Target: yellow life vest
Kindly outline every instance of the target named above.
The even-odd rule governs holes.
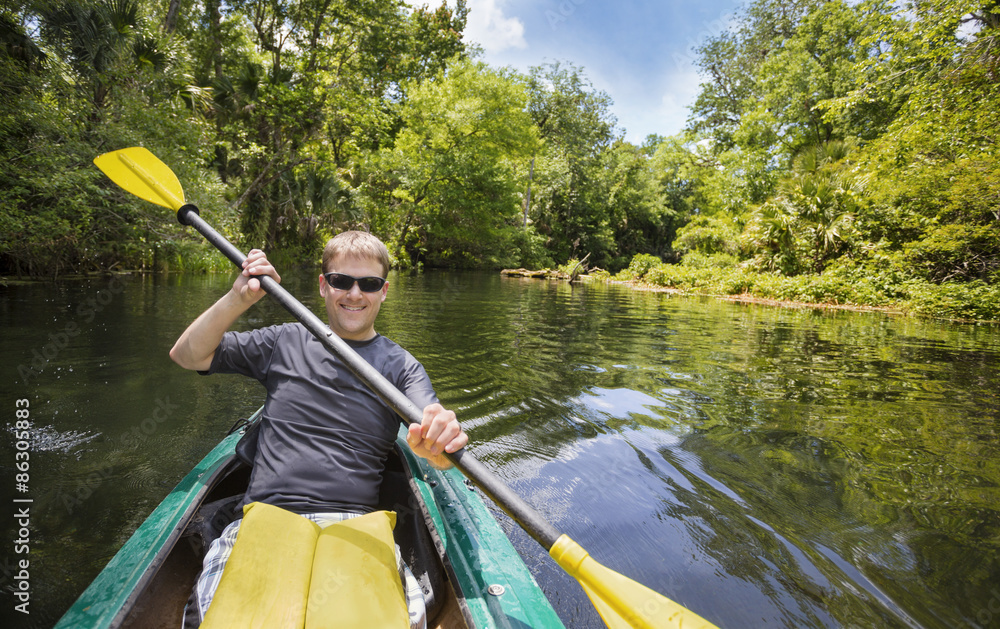
[[[379,511],[321,528],[315,523],[297,514],[263,503],[251,503],[244,508],[244,516],[233,550],[202,625],[205,629],[232,628],[309,628],[403,629],[410,626],[405,597],[396,562],[392,532],[396,517],[394,512]]]

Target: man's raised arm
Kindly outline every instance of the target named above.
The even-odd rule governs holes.
[[[204,371],[210,368],[216,350],[224,334],[241,315],[264,296],[265,291],[261,289],[259,280],[250,276],[267,275],[280,283],[280,277],[261,250],[253,249],[243,264],[243,270],[230,291],[203,313],[184,331],[170,351],[171,359],[185,369]]]

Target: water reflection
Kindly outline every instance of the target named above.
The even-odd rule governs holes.
[[[556,524],[607,565],[666,594],[723,626],[990,626],[999,621],[1000,545],[1000,341],[995,328],[948,325],[868,314],[787,310],[634,292],[621,288],[502,278],[494,274],[445,273],[393,274],[377,328],[423,360],[444,403],[458,411],[473,440],[472,450]],[[31,478],[37,512],[38,599],[49,610],[32,619],[36,627],[50,626],[145,516],[239,416],[254,411],[263,393],[258,384],[232,376],[199,377],[172,366],[165,353],[185,325],[227,289],[227,277],[134,277],[114,293],[107,280],[10,287],[0,291],[0,311],[7,337],[1,375],[6,400],[29,396],[39,434]],[[496,512],[569,627],[601,627],[584,595],[517,526]],[[71,322],[81,330],[25,383],[17,371]],[[285,286],[317,312],[322,312],[312,273],[283,273]],[[290,319],[280,307],[264,301],[236,325],[247,328]],[[93,298],[102,311],[80,310]],[[5,458],[13,449],[10,438],[0,446]]]

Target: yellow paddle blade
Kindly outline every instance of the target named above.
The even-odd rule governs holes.
[[[94,161],[95,165],[119,186],[128,192],[152,203],[166,207],[176,211],[184,204],[184,195],[181,185],[176,176],[168,167],[147,149],[140,147],[132,147],[100,155]]]
[[[590,557],[589,553],[566,535],[561,535],[550,549],[550,556],[569,574],[578,580],[606,624],[611,629],[717,629],[714,625],[691,611],[660,594],[602,565]]]

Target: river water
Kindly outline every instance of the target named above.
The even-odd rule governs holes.
[[[492,274],[432,272],[420,275],[395,274],[376,329],[406,347],[425,364],[444,403],[457,411],[471,437],[470,450],[605,565],[684,604],[722,627],[1000,627],[1000,331],[997,327],[960,325],[876,314],[780,308],[634,291],[625,287],[511,279]],[[0,556],[0,618],[4,627],[50,627],[179,479],[221,438],[236,419],[250,414],[262,403],[259,384],[236,376],[201,377],[172,365],[166,353],[184,326],[226,290],[232,278],[219,276],[123,276],[0,287],[3,346],[0,379],[5,407],[0,499],[30,498],[30,617],[15,612],[19,529],[6,517]],[[569,628],[602,626],[582,592],[512,521],[493,510]],[[27,405],[32,425],[29,480],[22,493],[16,485],[17,409]],[[322,313],[313,274],[286,273],[284,285],[317,312]],[[280,307],[263,301],[235,326],[242,329],[290,320]]]

